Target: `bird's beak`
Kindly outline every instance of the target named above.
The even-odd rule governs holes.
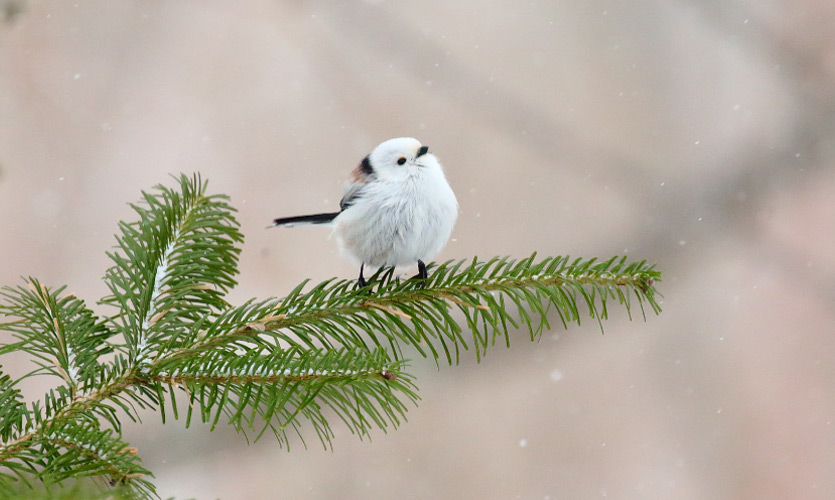
[[[428,151],[428,147],[426,146],[422,146],[418,151],[416,158],[417,158],[427,153]]]

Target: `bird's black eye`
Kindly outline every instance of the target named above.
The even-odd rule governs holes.
[[[402,165],[407,161],[405,157],[400,157],[397,161],[398,165]]]

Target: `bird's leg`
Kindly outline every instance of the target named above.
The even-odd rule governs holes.
[[[428,273],[426,267],[426,266],[423,261],[419,259],[418,262],[418,273],[417,277],[421,279],[428,279]]]
[[[361,263],[360,271],[358,280],[358,284],[359,288],[365,288],[368,284],[364,277],[363,278],[364,263]]]
[[[425,286],[425,282],[428,278],[428,274],[425,263],[419,259],[418,262],[418,274],[412,277],[411,279],[416,280],[421,280],[421,283],[417,286],[421,287],[421,288]]]

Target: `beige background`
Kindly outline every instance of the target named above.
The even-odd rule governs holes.
[[[0,36],[0,284],[16,284],[28,274],[94,301],[107,292],[101,279],[118,220],[131,217],[127,203],[171,173],[201,171],[214,190],[230,194],[247,238],[235,301],[285,293],[304,278],[353,277],[357,270],[338,257],[325,229],[263,230],[272,217],[333,209],[348,171],[376,144],[392,136],[415,135],[440,157],[461,204],[460,221],[441,259],[530,253],[647,258],[663,269],[664,314],[631,324],[619,309],[601,334],[594,323],[548,333],[535,345],[514,334],[513,349],[495,348],[479,366],[470,355],[460,367],[436,370],[429,360],[414,361],[423,400],[403,428],[361,443],[338,424],[334,452],[322,451],[313,435],[307,452],[295,441],[289,455],[268,439],[249,447],[235,432],[174,423],[163,428],[152,413],[125,432],[155,474],[161,496],[236,499],[826,499],[835,487],[835,285],[835,2],[781,0],[486,2],[227,1],[3,1]],[[9,371],[22,360],[5,359]]]

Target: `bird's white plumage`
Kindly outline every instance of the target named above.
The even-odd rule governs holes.
[[[373,173],[364,173],[359,167],[345,189],[346,196],[352,196],[350,203],[333,221],[335,236],[344,254],[359,263],[374,267],[413,264],[420,260],[429,260],[436,257],[448,240],[458,215],[457,200],[445,177],[440,163],[434,155],[423,150],[420,142],[412,138],[397,138],[383,142],[367,157]]]
[[[438,159],[414,138],[396,138],[381,143],[357,167],[346,184],[339,212],[277,218],[273,222],[274,226],[290,227],[294,225],[319,224],[330,224],[343,254],[360,264],[359,286],[367,286],[362,274],[364,267],[396,266],[418,264],[418,278],[428,277],[424,262],[434,258],[444,246],[449,238],[458,214],[457,200],[446,179]]]

